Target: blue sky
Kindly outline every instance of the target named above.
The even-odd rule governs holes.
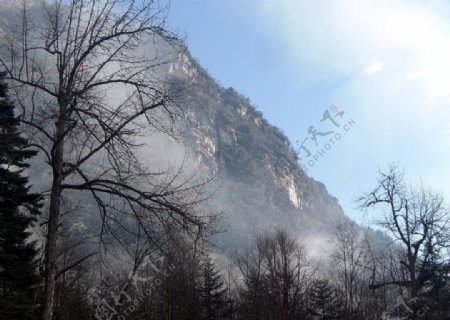
[[[251,100],[270,122],[283,130],[294,145],[308,137],[307,128],[313,125],[318,132],[344,132],[326,121],[320,122],[324,112],[333,105],[346,114],[341,118],[335,118],[343,123],[353,118],[355,124],[311,168],[306,164],[312,157],[301,151],[310,176],[325,183],[330,193],[337,197],[347,214],[360,223],[369,223],[377,216],[373,213],[366,215],[354,209],[353,197],[375,186],[377,167],[385,168],[394,162],[405,168],[407,176],[413,183],[423,179],[427,185],[443,192],[450,201],[450,5],[448,1],[379,0],[375,1],[259,0],[173,0],[169,25],[187,35],[186,41],[193,56],[225,87],[231,86]],[[326,137],[318,136],[320,148],[332,134]],[[309,144],[311,153],[316,155],[314,144]]]

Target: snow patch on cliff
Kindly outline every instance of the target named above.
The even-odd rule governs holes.
[[[290,200],[297,209],[300,208],[301,203],[297,193],[296,187],[294,179],[290,178],[289,180],[288,189],[289,198]]]
[[[302,202],[299,196],[298,195],[297,189],[294,176],[289,175],[287,175],[283,177],[280,177],[280,183],[286,190],[288,194],[290,202],[298,209],[302,209]]]

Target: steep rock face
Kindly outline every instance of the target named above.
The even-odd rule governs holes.
[[[297,234],[324,233],[337,219],[347,219],[338,203],[337,199],[329,195],[324,185],[307,176],[297,163],[295,153],[288,140],[281,130],[269,124],[262,114],[253,107],[248,99],[239,94],[232,88],[224,89],[214,81],[187,52],[179,55],[177,60],[168,67],[167,72],[175,91],[182,91],[182,104],[185,111],[185,118],[179,123],[181,134],[185,143],[191,151],[199,166],[211,174],[216,174],[220,183],[220,188],[211,208],[227,208],[222,224],[229,230],[220,236],[227,246],[236,246],[250,238],[255,232],[269,229],[274,227],[285,228]]]

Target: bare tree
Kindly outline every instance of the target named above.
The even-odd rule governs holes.
[[[339,222],[330,229],[330,236],[334,245],[333,250],[330,254],[332,262],[332,268],[329,273],[331,277],[342,291],[345,304],[345,309],[349,316],[357,312],[361,298],[360,291],[364,277],[364,270],[363,263],[364,253],[362,245],[362,241],[361,232],[355,223],[348,220]]]
[[[191,184],[179,179],[180,175],[165,175],[153,173],[143,164],[136,151],[142,141],[141,136],[151,128],[168,131],[166,119],[175,119],[177,112],[170,94],[154,74],[158,66],[167,62],[153,46],[145,48],[146,44],[164,43],[173,45],[176,41],[175,35],[167,31],[165,21],[167,6],[159,1],[133,1],[113,0],[97,1],[77,0],[67,1],[63,0],[31,2],[30,7],[24,0],[16,19],[4,19],[3,32],[0,41],[0,67],[5,69],[12,91],[16,93],[16,100],[22,109],[21,120],[26,125],[34,146],[40,150],[51,170],[51,187],[47,194],[49,206],[45,250],[43,319],[53,319],[55,282],[57,278],[57,239],[62,196],[70,190],[88,192],[97,204],[101,215],[101,238],[107,236],[120,243],[123,239],[116,231],[133,233],[133,224],[138,224],[150,239],[154,239],[152,232],[157,224],[174,223],[182,226],[184,231],[198,231],[207,225],[205,216],[198,214],[196,210],[204,195]]]
[[[419,293],[426,283],[430,280],[427,271],[430,262],[436,263],[435,258],[442,259],[441,251],[448,247],[448,231],[449,223],[448,212],[445,207],[443,195],[427,189],[422,185],[414,188],[407,185],[403,176],[394,165],[388,171],[379,173],[378,186],[372,191],[361,196],[358,200],[362,209],[383,207],[386,209],[383,217],[378,224],[385,229],[395,240],[397,244],[397,258],[389,259],[391,264],[390,271],[391,278],[372,284],[372,288],[378,288],[390,285],[395,285],[408,289],[409,293],[412,298],[418,297]],[[391,261],[398,261],[398,267]]]
[[[243,252],[235,252],[233,255],[233,259],[242,277],[242,285],[237,287],[240,297],[240,312],[248,319],[260,319],[266,308],[265,305],[265,298],[264,294],[265,286],[263,280],[263,276],[266,271],[263,265],[263,249],[262,242],[256,237],[253,246],[244,247]]]
[[[296,319],[304,315],[306,307],[304,302],[312,271],[307,257],[305,248],[299,244],[285,231],[280,230],[258,236],[253,247],[247,250],[244,255],[236,255],[236,260],[240,270],[243,274],[245,287],[241,293],[245,307],[245,316],[257,319],[277,319],[281,320]]]
[[[379,319],[383,313],[391,306],[394,299],[393,294],[393,288],[387,286],[378,288],[373,287],[375,283],[387,282],[394,279],[398,279],[397,256],[397,251],[398,247],[387,238],[380,230],[376,232],[365,232],[363,251],[364,249],[363,263],[365,274],[363,286],[363,297],[361,301],[361,305],[362,313],[366,319]]]

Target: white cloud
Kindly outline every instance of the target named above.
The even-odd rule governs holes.
[[[367,128],[367,135],[386,135],[391,141],[384,141],[395,144],[392,133],[403,132],[412,134],[410,140],[431,132],[414,130],[421,126],[434,130],[444,129],[442,119],[450,118],[450,58],[450,25],[441,14],[445,8],[439,8],[421,2],[370,0],[339,1],[285,0],[263,0],[260,12],[262,18],[276,36],[282,38],[291,55],[297,62],[297,68],[314,82],[327,81],[331,79],[343,79],[334,88],[336,99],[341,105],[352,104],[363,120],[372,121],[371,128]],[[373,74],[377,73],[377,77],[361,77],[361,69],[366,74]],[[377,124],[382,124],[384,129],[381,133]],[[444,6],[447,3],[434,2]]]
[[[274,37],[281,39],[300,74],[316,86],[321,82],[325,83],[326,96],[334,95],[333,101],[349,111],[358,123],[358,133],[347,140],[356,156],[348,157],[342,156],[341,164],[337,158],[334,166],[351,169],[342,176],[360,176],[360,180],[353,182],[363,188],[374,181],[367,178],[367,171],[376,171],[376,165],[383,167],[393,161],[397,161],[413,174],[412,179],[422,177],[431,179],[430,185],[443,186],[450,198],[450,170],[446,169],[450,160],[448,125],[450,113],[450,20],[445,14],[450,15],[450,3],[443,1],[424,2],[401,0],[396,1],[378,0],[329,1],[300,0],[263,0],[260,9],[260,17]],[[362,168],[357,173],[354,168]]]
[[[366,61],[371,61],[374,55],[381,57],[383,62],[395,65],[398,76],[405,77],[412,72],[421,72],[423,76],[415,79],[431,98],[450,97],[450,86],[443,86],[443,80],[450,84],[450,26],[434,7],[415,2],[399,1],[321,1],[264,0],[261,9],[262,16],[285,41],[292,55],[304,63],[312,63],[321,76],[328,77],[334,73],[352,75],[362,68],[375,72],[379,71],[381,61],[373,61],[369,68]]]
[[[375,60],[375,61],[370,62],[366,67],[364,71],[367,74],[372,74],[380,72],[384,65],[384,63],[380,61]]]

